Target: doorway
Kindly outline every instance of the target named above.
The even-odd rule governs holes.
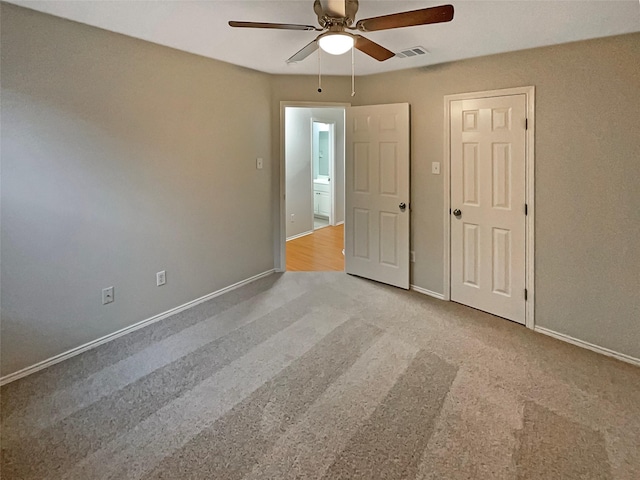
[[[534,107],[534,87],[525,87],[504,90],[445,96],[445,261],[445,299],[454,301],[533,327],[534,263],[534,187],[533,129]]]
[[[348,147],[350,161],[345,163],[344,149],[337,149],[334,173],[335,216],[342,214],[344,221],[343,248],[340,253],[343,257],[346,273],[407,289],[409,285],[409,229],[410,225],[409,182],[409,104],[374,105],[353,107],[342,103],[340,119],[349,129],[338,128],[336,121],[336,137],[343,136],[335,142]],[[281,102],[281,151],[280,248],[276,258],[276,270],[287,271],[287,244],[310,235],[306,232],[291,236],[296,217],[291,218],[292,210],[301,206],[291,200],[291,194],[305,182],[312,183],[312,174],[309,162],[294,155],[292,164],[286,161],[301,139],[311,139],[311,123],[307,123],[309,131],[297,131],[304,122],[294,122],[294,114],[305,108],[319,108],[322,114],[334,105],[300,104]],[[300,203],[304,205],[308,196],[299,196]],[[342,221],[336,218],[336,226],[342,226]],[[306,156],[307,149],[303,149],[302,158]],[[338,152],[343,155],[342,160],[338,159]]]
[[[281,206],[284,210],[284,241],[281,246],[281,270],[308,271],[344,271],[344,194],[345,120],[346,104],[282,104],[281,112],[283,167],[281,179],[283,195]]]
[[[312,147],[313,209],[314,220],[313,225],[314,231],[332,225],[336,225],[334,219],[335,215],[333,186],[334,182],[331,181],[333,176],[335,152],[336,148],[335,139],[335,123],[325,123],[319,120],[312,118],[312,139],[311,143]]]

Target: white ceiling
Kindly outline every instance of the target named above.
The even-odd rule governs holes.
[[[454,5],[455,11],[453,22],[367,33],[367,37],[395,52],[411,47],[424,46],[430,55],[408,58],[392,58],[383,63],[356,51],[356,75],[363,75],[430,65],[485,55],[593,38],[640,31],[640,0],[517,0],[485,1],[481,0],[397,1],[360,0],[358,19],[450,3]],[[207,0],[114,0],[38,1],[9,0],[9,2],[54,15],[192,53],[275,74],[317,74],[318,63],[316,54],[297,64],[286,64],[285,60],[317,36],[320,32],[230,28],[228,20],[254,21],[318,25],[310,0],[241,0],[229,1]],[[322,54],[322,74],[351,75],[351,55],[333,56]]]

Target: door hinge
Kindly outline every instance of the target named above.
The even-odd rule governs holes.
[[[524,207],[524,211],[526,217],[528,214],[528,204],[525,204]]]
[[[528,298],[528,290],[526,289],[524,289],[524,298],[526,302]]]
[[[526,118],[525,121],[525,130],[528,130],[528,118]]]

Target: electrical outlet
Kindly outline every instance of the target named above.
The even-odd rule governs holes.
[[[259,157],[256,160],[256,169],[262,169],[263,167],[263,158]]]
[[[410,262],[415,263],[415,251],[410,251]]]
[[[295,214],[291,214],[290,217],[291,224],[292,223],[296,222],[295,221]]]
[[[112,286],[110,287],[104,288],[102,291],[102,304],[105,305],[113,302],[114,300],[114,287]]]
[[[157,282],[157,286],[161,286],[166,284],[166,271],[162,270],[164,271],[157,272],[156,276]]]

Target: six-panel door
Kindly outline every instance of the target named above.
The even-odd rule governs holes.
[[[347,146],[346,167],[345,272],[404,288],[409,289],[409,104],[393,104],[372,106],[352,107],[347,110]]]
[[[525,134],[526,102],[524,94],[497,97],[452,101],[450,114],[451,154],[451,300],[521,323],[525,322]]]

